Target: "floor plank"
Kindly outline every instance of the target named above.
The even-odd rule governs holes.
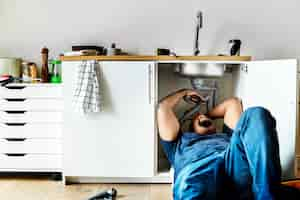
[[[16,177],[0,177],[0,197],[5,199],[14,200],[20,199],[25,200],[84,200],[93,195],[101,191],[108,189],[112,187],[116,188],[118,192],[118,199],[125,200],[159,200],[161,199],[166,200],[171,199],[171,184],[75,184],[64,186],[61,182],[49,180],[48,178]]]

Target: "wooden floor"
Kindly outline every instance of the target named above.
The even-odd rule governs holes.
[[[101,191],[108,189],[112,187],[116,188],[118,192],[118,199],[123,200],[172,200],[171,184],[74,184],[65,186],[59,181],[54,181],[46,177],[35,177],[29,176],[25,177],[15,176],[9,176],[5,177],[1,176],[0,179],[0,199],[11,200],[82,200],[87,200],[91,196]]]
[[[61,182],[57,181],[49,180],[48,178],[16,177],[0,177],[0,198],[10,200],[80,200],[85,200],[92,195],[100,191],[113,187],[117,189],[118,193],[118,199],[123,200],[167,200],[171,199],[171,184],[75,184],[64,186]]]

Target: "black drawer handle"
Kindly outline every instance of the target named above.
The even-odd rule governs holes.
[[[14,153],[7,153],[4,155],[11,157],[23,157],[27,155],[28,154]]]
[[[27,124],[25,123],[4,123],[8,126],[24,126]]]
[[[27,99],[25,98],[6,98],[5,100],[9,102],[23,102]]]
[[[8,114],[23,114],[28,111],[3,111],[6,112]]]
[[[24,141],[27,139],[25,138],[6,138],[4,139],[10,142],[15,142]]]
[[[21,90],[27,87],[25,86],[4,86],[8,89],[17,90]]]

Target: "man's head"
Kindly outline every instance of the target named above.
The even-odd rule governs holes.
[[[193,131],[196,133],[201,134],[211,134],[216,132],[216,129],[211,119],[209,119],[206,115],[199,113],[200,114],[196,115],[192,122]]]

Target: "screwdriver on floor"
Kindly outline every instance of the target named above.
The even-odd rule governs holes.
[[[111,189],[101,192],[89,198],[88,200],[115,200],[117,195],[117,190],[115,188],[111,188]]]

